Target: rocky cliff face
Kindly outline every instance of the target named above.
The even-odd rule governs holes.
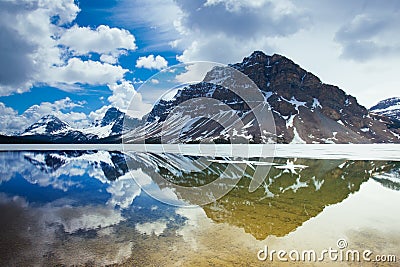
[[[133,138],[139,137],[148,141],[157,143],[162,141],[169,143],[184,142],[182,143],[213,142],[222,143],[234,141],[235,142],[247,141],[260,143],[260,135],[256,133],[256,129],[247,129],[242,125],[250,125],[255,119],[249,115],[250,108],[241,98],[231,91],[220,85],[218,85],[206,81],[189,86],[179,91],[173,100],[168,101],[162,100],[158,103],[148,115],[147,122],[145,126],[134,131]],[[204,98],[213,98],[215,102],[204,101]],[[239,117],[242,121],[240,127],[237,120]]]
[[[284,143],[296,142],[317,143],[371,143],[398,142],[399,140],[382,122],[370,116],[366,108],[358,104],[356,98],[347,94],[336,86],[325,84],[317,77],[284,56],[276,55],[268,56],[258,50],[239,63],[232,66],[249,76],[265,94],[270,91],[271,95],[267,100],[273,110],[279,142]]]
[[[317,77],[284,56],[276,55],[269,56],[260,51],[256,51],[241,62],[230,66],[246,75],[258,86],[265,98],[265,108],[271,107],[276,127],[276,132],[257,132],[254,119],[248,106],[242,99],[222,86],[229,85],[230,72],[219,67],[209,71],[201,83],[188,86],[178,91],[177,95],[171,100],[167,101],[163,100],[156,104],[148,116],[146,125],[136,130],[131,136],[132,140],[143,138],[152,142],[160,142],[161,138],[166,142],[231,142],[233,138],[240,138],[253,143],[264,143],[273,141],[280,143],[392,143],[400,141],[399,136],[396,131],[392,129],[381,119],[371,115],[365,107],[359,105],[356,98],[347,94],[337,86],[325,84]],[[220,114],[209,119],[201,119],[193,120],[194,115],[202,108],[201,104],[188,106],[177,112],[177,107],[189,99],[195,99],[200,97],[207,98],[213,98],[229,106],[230,112],[221,110]],[[241,128],[234,120],[223,127],[214,121],[228,121],[233,117],[238,117],[242,121]],[[218,85],[212,82],[221,79],[229,81]],[[173,110],[176,114],[170,116]]]

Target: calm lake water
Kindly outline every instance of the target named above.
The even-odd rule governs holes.
[[[19,151],[21,152],[0,152],[0,266],[101,266],[105,265],[138,266],[246,266],[313,265],[337,266],[360,265],[354,262],[325,260],[321,262],[300,261],[285,263],[275,260],[260,261],[257,257],[258,252],[267,246],[271,250],[314,250],[318,252],[328,248],[338,249],[338,240],[346,241],[348,250],[372,250],[372,255],[397,256],[396,263],[386,263],[382,265],[398,266],[400,257],[400,161],[329,160],[284,158],[275,159],[261,186],[255,192],[249,193],[249,185],[256,166],[250,162],[243,163],[236,158],[186,156],[174,154],[132,153],[129,158],[118,152],[98,151]],[[214,202],[203,206],[181,207],[191,201],[190,196],[154,179],[155,174],[182,186],[196,186],[206,184],[216,179],[224,172],[232,177],[239,175],[243,178],[228,194]],[[364,263],[365,266],[380,266],[381,263]],[[233,167],[226,173],[227,165]],[[175,204],[170,206],[162,201]]]

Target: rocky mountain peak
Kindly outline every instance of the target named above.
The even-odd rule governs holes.
[[[265,54],[264,52],[260,51],[255,51],[249,56],[244,58],[242,62],[243,63],[247,62],[249,63],[253,63],[257,62],[259,63],[263,63],[268,61],[270,57]]]
[[[124,117],[124,113],[117,109],[118,108],[112,107],[111,106],[106,112],[101,122],[101,126],[105,126],[110,124]]]
[[[323,83],[318,77],[302,68],[296,63],[282,55],[276,54],[270,56],[266,55],[260,51],[256,51],[250,56],[245,58],[241,63],[234,64],[231,66],[245,74],[257,84],[261,91],[270,96],[268,99],[270,105],[275,112],[275,117],[278,127],[282,129],[283,142],[289,142],[293,137],[291,131],[287,132],[284,128],[283,124],[292,125],[292,120],[288,122],[288,118],[294,118],[296,115],[295,124],[297,119],[303,118],[307,115],[297,116],[296,114],[304,113],[305,109],[312,111],[316,109],[326,117],[336,123],[343,124],[357,134],[368,135],[364,142],[373,137],[359,130],[362,129],[367,129],[371,123],[367,122],[368,110],[364,107],[359,105],[356,98],[347,94],[341,89],[336,86]],[[310,126],[316,127],[313,132],[301,137],[308,142],[308,136],[320,135],[320,125],[315,123]],[[321,121],[320,119],[314,118],[313,120]],[[333,132],[340,132],[338,128]],[[321,138],[325,140],[328,138]]]
[[[318,77],[302,68],[296,63],[284,56],[277,54],[271,56],[259,51],[255,51],[249,56],[244,58],[242,62],[229,65],[231,67],[245,74],[258,86],[272,110],[276,127],[276,138],[278,143],[289,143],[293,142],[310,143],[366,143],[399,142],[398,134],[388,130],[388,126],[371,116],[366,108],[357,103],[357,99],[336,86],[323,83]],[[160,101],[150,113],[147,120],[153,126],[144,128],[153,130],[141,135],[154,136],[162,135],[160,125],[174,108],[185,100],[200,97],[212,97],[230,106],[239,117],[248,119],[250,125],[251,119],[247,116],[248,108],[244,102],[239,99],[233,94],[225,91],[213,82],[230,84],[232,79],[229,68],[217,67],[209,71],[202,82],[188,86],[180,90],[173,101]],[[189,125],[179,138],[180,141],[189,142],[207,139],[211,140],[228,140],[233,137],[228,131],[220,129],[214,125],[201,121],[194,123],[181,120]],[[253,138],[257,135],[251,125],[244,130],[238,129],[233,124],[228,129],[254,142],[264,142],[269,139],[262,135],[257,139]],[[192,108],[188,107],[180,116],[187,115]],[[178,124],[177,119],[169,124]]]
[[[284,56],[277,54],[271,56],[267,55],[260,51],[255,51],[248,57],[244,58],[242,62],[234,64],[231,66],[249,76],[258,86],[263,91],[268,92],[275,89],[280,90],[279,85],[283,85],[290,82],[291,88],[295,86],[300,87],[318,86],[322,83],[319,78],[303,69],[291,60]],[[273,87],[271,83],[272,79],[279,83]]]
[[[53,115],[47,115],[45,116],[44,116],[38,121],[30,126],[25,130],[23,134],[49,134],[67,129],[69,128],[69,125]]]

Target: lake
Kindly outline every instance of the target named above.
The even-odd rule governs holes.
[[[227,153],[172,153],[163,148],[162,153],[95,150],[54,150],[6,151],[0,152],[0,266],[105,266],[245,266],[276,266],[294,264],[298,266],[342,266],[363,264],[367,266],[398,266],[400,257],[400,163],[397,158],[399,154],[390,146],[374,148],[364,146],[364,150],[354,149],[339,153],[304,151],[294,148],[290,151],[282,147],[278,148],[274,158],[255,157],[254,150],[248,159]],[[259,186],[252,193],[249,187],[258,166],[265,171]],[[225,193],[219,198],[213,191],[189,191],[194,187],[200,187],[212,183]],[[325,252],[323,260],[318,261],[324,250],[337,250],[337,258]],[[316,259],[304,257],[304,252],[315,250]],[[356,261],[353,251],[360,251],[360,262]],[[377,263],[378,255],[381,261],[397,261],[393,263]],[[364,259],[363,253],[367,250],[372,252]]]

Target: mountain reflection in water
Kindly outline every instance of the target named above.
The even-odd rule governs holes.
[[[170,199],[178,204],[190,202],[179,190],[170,190],[167,183],[152,180],[156,172],[170,182],[186,186],[199,186],[215,180],[231,165],[244,167],[245,172],[241,174],[241,168],[230,168],[227,175],[243,177],[234,189],[217,201],[201,207],[205,215],[217,225],[224,224],[237,227],[252,235],[255,240],[264,240],[270,236],[283,237],[296,230],[305,222],[323,212],[325,207],[341,202],[360,189],[360,185],[372,178],[391,190],[400,190],[399,162],[292,159],[276,159],[262,186],[252,193],[248,190],[254,168],[251,162],[240,163],[241,159],[213,158],[204,158],[171,154],[136,153],[127,158],[118,152],[92,151],[6,152],[0,153],[0,211],[2,215],[0,221],[0,265],[23,265],[30,261],[40,264],[91,264],[99,265],[125,262],[142,263],[140,259],[148,236],[163,238],[169,242],[183,236],[183,229],[192,218],[179,207],[164,204],[147,195],[155,195],[159,199]],[[140,181],[141,188],[135,181]]]

